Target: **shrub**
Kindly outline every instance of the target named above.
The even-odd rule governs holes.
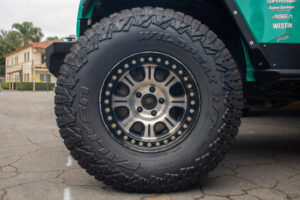
[[[53,83],[36,83],[36,90],[39,91],[43,91],[48,90],[46,91],[53,90],[55,86],[55,84]]]
[[[18,83],[13,83],[13,86],[14,90],[25,91],[32,91],[33,89],[33,83],[31,82],[16,82]],[[54,89],[55,85],[54,83],[35,83],[36,92],[37,91],[49,91]],[[9,83],[7,82],[2,82],[1,85],[2,89],[9,89]]]
[[[14,83],[14,89],[22,91],[32,91],[33,87],[33,83],[29,82],[17,82],[19,83]]]
[[[9,84],[6,82],[2,82],[1,84],[1,88],[4,89],[9,89]]]

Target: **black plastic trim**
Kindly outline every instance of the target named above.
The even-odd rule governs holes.
[[[235,22],[239,28],[239,29],[248,49],[251,61],[255,68],[260,69],[266,69],[270,67],[271,66],[266,57],[261,47],[256,41],[242,15],[241,14],[239,9],[236,4],[233,0],[223,0],[225,4],[231,13]]]
[[[261,46],[268,59],[271,63],[272,70],[273,69],[296,69],[300,70],[300,44],[286,43],[267,43],[265,44],[261,44]]]
[[[300,81],[300,66],[299,64],[299,69],[289,70],[285,69],[269,70],[259,70],[255,71],[255,78],[257,79],[257,83],[260,85],[264,85],[269,84],[275,81],[281,80],[288,81]]]
[[[58,74],[60,68],[63,63],[65,56],[69,53],[70,49],[74,43],[75,42],[54,42],[46,48],[46,65],[50,73],[52,73],[56,78]]]
[[[298,69],[288,70],[284,69],[272,70],[257,70],[255,73],[255,78],[258,80],[254,83],[248,83],[246,89],[246,98],[249,102],[249,100],[263,100],[261,101],[269,100],[273,100],[280,101],[284,100],[293,101],[300,101],[300,65]]]

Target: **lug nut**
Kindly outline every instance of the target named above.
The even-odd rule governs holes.
[[[152,112],[151,110],[151,115],[154,116],[158,115],[157,114],[157,113],[154,109]]]
[[[137,92],[136,95],[137,98],[141,98],[142,96],[143,95],[139,92]]]
[[[138,107],[137,110],[137,112],[141,113],[142,111],[143,113],[143,108],[142,107]]]
[[[166,101],[162,98],[160,98],[159,101],[160,104],[162,104]]]
[[[151,87],[150,90],[151,93],[154,93],[155,91],[155,87]]]

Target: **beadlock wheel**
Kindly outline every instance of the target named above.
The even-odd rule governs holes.
[[[193,76],[186,66],[174,58],[168,55],[156,52],[145,52],[130,56],[115,65],[106,78],[102,87],[100,102],[101,112],[104,121],[112,136],[119,142],[129,148],[139,151],[151,152],[165,150],[182,141],[190,132],[198,118],[201,103],[199,91],[197,85]]]

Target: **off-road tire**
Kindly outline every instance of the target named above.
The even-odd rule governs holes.
[[[55,102],[55,111],[60,132],[65,144],[78,164],[97,179],[112,187],[130,192],[168,192],[184,189],[199,182],[210,171],[214,169],[227,153],[234,138],[237,134],[243,107],[242,81],[236,63],[222,41],[205,25],[187,15],[168,9],[145,7],[122,11],[102,20],[87,31],[79,39],[65,59],[64,64],[60,69],[57,82]],[[121,59],[134,53],[148,50],[162,52],[172,56],[184,63],[195,77],[201,98],[199,119],[187,137],[175,146],[164,151],[150,153],[137,151],[122,145],[113,138],[101,115],[101,109],[99,105],[99,94],[105,78],[115,64]],[[142,41],[139,37],[146,33],[160,34],[161,38],[157,37],[144,37]]]

